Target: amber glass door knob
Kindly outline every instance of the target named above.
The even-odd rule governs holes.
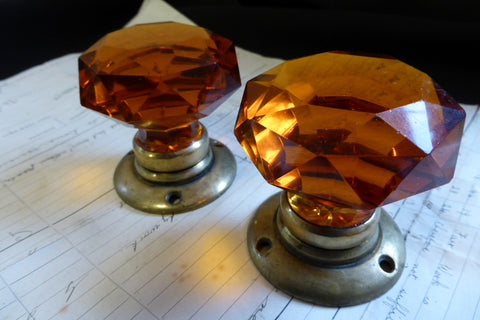
[[[136,25],[109,33],[84,52],[79,58],[80,101],[83,106],[138,129],[133,141],[133,151],[127,154],[118,165],[114,177],[114,186],[120,197],[128,204],[142,211],[165,214],[185,212],[209,203],[223,193],[231,184],[235,175],[236,165],[232,154],[222,143],[208,138],[207,130],[198,120],[214,111],[224,100],[240,86],[240,78],[234,46],[230,40],[202,28],[173,22]]]
[[[394,222],[381,206],[431,189],[449,182],[453,176],[465,119],[465,111],[426,74],[392,57],[337,52],[328,52],[286,62],[254,78],[247,83],[235,127],[235,135],[250,158],[267,182],[283,189],[282,193],[267,200],[256,212],[249,227],[247,241],[251,258],[264,277],[277,287],[298,298],[322,305],[341,306],[360,304],[376,298],[393,286],[400,276],[405,263],[405,249],[403,236]]]

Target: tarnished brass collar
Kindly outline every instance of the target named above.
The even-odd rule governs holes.
[[[137,144],[135,138],[133,140],[133,149],[136,161],[141,166],[149,171],[160,172],[176,172],[190,168],[196,165],[206,157],[210,149],[209,146],[209,141],[207,129],[200,123],[202,127],[202,134],[200,138],[185,148],[177,151],[165,152],[157,152],[145,150],[141,146]]]

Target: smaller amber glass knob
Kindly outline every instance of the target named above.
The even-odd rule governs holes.
[[[392,57],[341,52],[329,52],[288,61],[250,80],[246,85],[234,132],[245,151],[267,182],[285,190],[279,209],[278,201],[273,213],[263,213],[259,209],[249,229],[250,253],[260,271],[275,285],[298,297],[317,303],[331,305],[347,305],[365,302],[386,291],[399,277],[404,261],[403,239],[398,229],[386,213],[380,213],[380,206],[429,190],[449,182],[453,177],[465,120],[465,111],[426,74]],[[328,274],[337,277],[339,290],[312,289],[308,294],[293,280],[287,281],[286,269],[270,270],[278,263],[299,265],[289,254],[320,266],[316,268],[305,265],[305,283],[317,282]],[[268,224],[275,220],[274,232],[264,233],[262,221]],[[348,270],[372,281],[368,284],[361,279],[344,275]],[[287,254],[274,246],[279,243],[286,247]],[[358,289],[352,290],[352,279],[358,280]],[[371,270],[364,262],[374,260]],[[333,265],[343,270],[335,274]],[[391,253],[386,247],[399,248]],[[283,276],[274,276],[275,271]]]
[[[115,187],[122,199],[138,209],[150,212],[169,213],[186,211],[209,202],[228,188],[234,175],[224,170],[235,171],[234,160],[227,148],[217,141],[209,141],[206,128],[197,121],[214,111],[232,93],[241,86],[237,60],[233,43],[225,38],[200,27],[172,22],[164,22],[131,26],[108,34],[94,44],[79,57],[80,101],[85,107],[139,129],[133,141],[135,154],[130,154],[120,163],[115,176]],[[184,181],[205,176],[210,172],[217,176],[228,176],[225,181],[218,182],[223,188],[212,186],[213,194],[196,197],[190,195],[203,184],[212,182],[208,179],[194,182],[195,187],[185,185],[180,188],[172,188],[161,183],[176,183],[180,186]],[[218,161],[231,162],[222,165]]]
[[[83,106],[139,128],[164,131],[186,125],[211,113],[224,101],[226,96],[240,86],[240,78],[234,45],[231,41],[200,27],[171,22],[131,26],[108,34],[84,52],[79,58],[80,98]]]

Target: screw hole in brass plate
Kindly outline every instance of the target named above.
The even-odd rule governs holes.
[[[378,262],[380,267],[383,271],[387,273],[391,273],[395,271],[395,262],[390,256],[386,255],[382,255],[381,257],[380,255]]]
[[[269,252],[272,247],[272,242],[270,238],[262,237],[256,243],[256,247],[255,247],[258,253],[263,256],[267,254]]]
[[[166,194],[165,199],[170,205],[179,205],[182,199],[182,195],[180,191],[170,191],[170,192]]]

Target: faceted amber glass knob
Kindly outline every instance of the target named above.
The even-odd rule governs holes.
[[[171,22],[137,25],[109,33],[82,54],[79,59],[80,93],[81,102],[83,106],[142,129],[166,131],[185,127],[195,135],[196,131],[191,129],[190,123],[209,114],[224,101],[227,95],[240,86],[240,78],[234,46],[231,41],[200,27]]]
[[[450,181],[453,176],[466,113],[455,101],[426,74],[392,57],[330,52],[288,61],[254,78],[247,83],[235,128],[235,135],[259,171],[268,182],[289,191],[289,201],[299,214],[311,222],[330,225],[330,222],[318,222],[318,215],[310,209],[319,204],[354,210],[346,220],[337,222],[339,227],[359,223],[358,219],[350,218],[360,215],[368,216],[372,209],[442,185]],[[295,193],[304,195],[300,200],[295,198]]]
[[[223,144],[208,137],[207,130],[198,120],[214,111],[232,93],[241,85],[237,60],[233,43],[227,39],[200,27],[171,22],[136,25],[107,34],[88,49],[79,58],[80,101],[83,106],[138,129],[133,142],[133,152],[129,152],[119,163],[114,175],[114,185],[118,194],[127,204],[142,211],[165,214],[185,212],[198,208],[212,201],[222,194],[231,184],[235,175],[236,165],[232,154]]]

